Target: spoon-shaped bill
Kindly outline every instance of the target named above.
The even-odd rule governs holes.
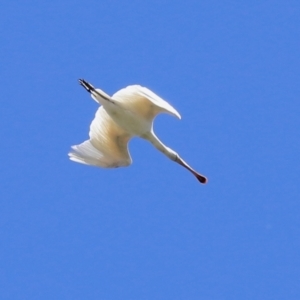
[[[196,173],[193,173],[200,183],[205,184],[207,183],[207,178],[204,176],[200,174],[195,172]]]
[[[208,180],[207,179],[206,177],[197,172],[188,165],[181,157],[177,156],[176,160],[175,161],[191,172],[197,179],[200,183],[205,184],[206,184]]]

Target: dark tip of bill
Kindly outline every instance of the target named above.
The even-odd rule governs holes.
[[[198,181],[202,183],[202,184],[206,184],[207,182],[207,178],[203,176],[199,175],[195,176],[197,177]]]

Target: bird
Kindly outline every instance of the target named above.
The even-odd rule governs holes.
[[[139,137],[149,141],[157,149],[164,154],[170,159],[188,170],[196,177],[199,182],[203,184],[207,183],[207,178],[203,175],[197,172],[191,167],[173,150],[163,144],[155,134],[153,128],[153,123],[156,116],[160,113],[167,113],[181,119],[181,117],[177,110],[164,100],[147,88],[139,85],[130,85],[118,91],[112,96],[110,96],[100,89],[94,87],[94,86],[83,79],[79,79],[79,83],[86,91],[90,93],[92,98],[100,105],[90,126],[89,139],[80,144],[71,147],[72,150],[68,153],[70,160],[84,164],[107,168],[127,167],[133,162],[128,149],[128,143],[132,137]]]

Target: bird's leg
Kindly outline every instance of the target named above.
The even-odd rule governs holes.
[[[94,86],[89,83],[83,79],[79,79],[79,84],[85,88],[89,93],[91,93],[92,98],[97,102],[102,105],[106,102],[109,102],[113,104],[117,104],[111,98],[111,97],[101,90],[99,89],[95,89]]]
[[[90,93],[93,91],[95,91],[95,88],[89,83],[83,79],[79,79],[79,84],[82,86]]]

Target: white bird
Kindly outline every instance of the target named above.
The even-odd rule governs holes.
[[[73,151],[69,153],[69,157],[73,161],[84,164],[107,168],[123,167],[131,164],[132,160],[128,150],[128,142],[132,137],[137,136],[149,141],[160,151],[172,160],[178,163],[187,169],[202,183],[207,183],[206,177],[200,174],[193,169],[174,151],[163,144],[154,133],[153,128],[153,121],[157,114],[162,113],[168,113],[181,119],[180,114],[168,103],[153,92],[146,88],[138,85],[132,85],[118,91],[111,97],[101,90],[94,88],[91,84],[80,78],[79,83],[90,93],[92,98],[101,106],[97,111],[96,115],[91,124],[89,133],[90,139],[78,145],[72,146]]]

